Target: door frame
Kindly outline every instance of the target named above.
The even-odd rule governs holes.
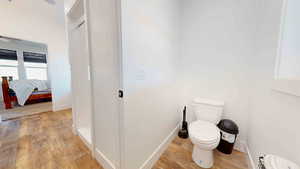
[[[82,0],[83,2],[84,13],[83,18],[85,22],[84,27],[85,25],[85,35],[86,39],[87,54],[89,58],[89,63],[88,67],[89,77],[88,77],[90,81],[90,86],[91,106],[91,120],[90,118],[91,126],[91,142],[92,140],[91,148],[92,156],[95,157],[95,149],[96,151],[95,144],[95,131],[94,116],[94,111],[95,113],[94,106],[94,100],[93,102],[94,95],[92,91],[93,87],[93,85],[92,72],[90,71],[92,66],[91,61],[91,49],[90,40],[89,26],[88,12],[88,0]]]
[[[118,112],[116,113],[117,123],[118,125],[116,131],[116,137],[117,141],[116,150],[115,154],[116,153],[118,157],[116,166],[116,169],[123,169],[124,167],[124,149],[125,151],[124,142],[124,119],[124,99],[125,97],[122,98],[119,97],[118,102]],[[116,16],[117,16],[116,20],[118,27],[116,28],[118,33],[118,42],[117,47],[119,66],[118,75],[119,73],[119,80],[118,89],[123,91],[124,93],[123,82],[123,71],[122,48],[122,44],[121,11],[121,0],[114,0],[116,5],[115,7],[116,9]],[[90,60],[92,60],[91,51],[91,46],[90,37],[91,37],[89,25],[90,25],[89,16],[89,0],[84,0],[84,4],[85,16],[87,28],[88,49],[90,54]],[[93,120],[92,124],[93,128],[92,132],[92,139],[94,143],[96,142],[96,138],[94,129],[95,127],[95,123]],[[93,97],[94,99],[94,94],[92,91],[92,112],[95,112],[94,106],[95,108]],[[93,143],[93,157],[95,157],[96,146]],[[92,71],[90,72],[91,80],[93,82],[93,72]],[[92,119],[95,119],[95,115],[96,114],[92,113]],[[115,91],[115,93],[117,96],[119,91]],[[91,62],[91,69],[93,68],[93,64]],[[93,83],[92,83],[91,84],[93,90]]]
[[[90,60],[91,62],[90,47],[89,40],[88,26],[88,22],[87,24],[88,19],[86,14],[87,8],[86,0],[75,0],[72,6],[65,16],[66,17],[66,21],[68,34],[68,41],[70,38],[72,30],[73,31],[81,26],[81,25],[85,27],[85,43],[87,48],[86,53],[87,51],[87,56],[89,59],[88,70],[89,76],[88,78],[90,82],[90,86],[91,112],[90,120],[91,124],[91,141],[90,145],[87,145],[90,150],[91,150],[92,154],[93,158],[94,157],[95,147],[94,142],[95,144],[94,133],[94,125],[93,116],[94,112],[93,105],[93,92],[91,92],[92,88],[92,82],[90,69],[91,65]],[[75,8],[79,5],[80,5],[81,1],[83,4],[83,8],[84,12],[82,16],[77,20],[75,22],[71,22],[70,15]],[[76,125],[77,117],[77,113],[76,106],[73,100],[72,99],[72,113],[73,123],[72,125],[74,134],[79,135],[77,131],[77,123]],[[74,90],[73,81],[71,84],[72,92],[72,96]],[[69,50],[69,54],[70,56],[71,51],[70,46],[68,46]],[[71,63],[71,57],[69,56],[70,63]],[[69,65],[71,65],[71,72],[72,70],[72,64]],[[73,79],[71,78],[71,81],[75,80]],[[84,142],[85,142],[85,140],[81,138]],[[72,98],[73,99],[73,95]]]
[[[119,98],[119,111],[118,115],[119,123],[118,130],[119,152],[119,165],[120,169],[125,169],[125,126],[124,121],[125,123],[124,104],[124,100],[126,97],[126,93],[124,90],[124,85],[123,66],[123,47],[122,28],[122,1],[120,0],[116,0],[116,11],[118,30],[118,46],[119,66],[119,79],[120,77],[119,84],[119,90],[122,90],[123,94],[122,98]]]
[[[124,141],[125,138],[123,134],[124,134],[124,96],[118,99],[118,112],[116,113],[117,123],[118,125],[116,131],[117,146],[116,151],[118,157],[116,167],[116,169],[124,169],[124,156],[125,152]],[[121,0],[114,0],[116,5],[116,16],[117,16],[116,20],[118,27],[117,26],[118,38],[118,42],[117,46],[119,62],[119,82],[118,86],[119,90],[123,90],[123,76],[122,45],[122,39],[121,16]],[[91,71],[93,67],[91,51],[92,51],[91,44],[90,24],[89,15],[89,0],[79,0],[75,0],[71,8],[66,15],[68,20],[68,16],[73,7],[75,7],[82,1],[84,9],[84,14],[81,19],[85,22],[86,36],[86,42],[88,54],[90,62],[90,69]],[[93,158],[97,157],[96,156],[96,148],[95,121],[94,122],[95,116],[95,105],[94,98],[95,96],[93,91],[94,85],[93,83],[94,79],[93,72],[89,71],[91,92],[91,112],[92,110],[91,119],[91,135],[92,139],[91,150]],[[73,124],[76,118],[74,114],[73,117],[74,119]],[[118,95],[118,91],[115,91],[115,94]],[[76,123],[75,126],[76,129]]]

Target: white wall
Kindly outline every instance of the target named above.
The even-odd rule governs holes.
[[[182,5],[184,8],[183,12],[182,51],[182,61],[184,70],[185,94],[188,102],[193,98],[199,96],[222,100],[226,102],[225,111],[225,117],[231,118],[237,122],[241,130],[240,139],[247,140],[253,159],[257,162],[258,155],[271,153],[285,157],[300,164],[299,153],[300,155],[300,136],[298,133],[299,126],[300,98],[274,91],[274,77],[278,43],[282,3],[282,0],[246,1],[239,1],[233,0],[227,1],[209,0],[185,0]]]
[[[282,0],[265,0],[258,3],[259,7],[257,13],[259,26],[258,28],[256,54],[250,63],[252,68],[251,82],[251,108],[250,110],[248,142],[253,159],[257,162],[257,157],[262,154],[270,154],[268,153],[279,155],[296,162],[300,165],[300,138],[299,131],[300,125],[299,121],[300,115],[300,98],[290,95],[279,93],[272,90],[275,67],[275,60],[276,60],[280,20],[282,3]]]
[[[224,117],[232,119],[238,123],[241,131],[239,139],[247,141],[255,162],[260,153],[271,153],[283,156],[299,163],[299,149],[300,139],[297,133],[299,126],[300,98],[279,93],[272,90],[279,29],[279,23],[282,0],[247,1],[229,0],[225,1],[211,0],[186,0],[182,1],[164,0],[145,1],[131,0],[123,0],[122,4],[123,80],[125,93],[123,114],[124,118],[125,169],[131,169],[140,168],[157,147],[179,122],[181,109],[179,85],[184,84],[184,101],[187,105],[195,97],[204,97],[221,100],[226,102]],[[117,53],[117,41],[115,10],[115,1],[104,0],[100,1],[93,0],[89,6],[93,10],[90,14],[94,22],[90,24],[92,36],[91,40],[93,76],[95,121],[97,134],[96,147],[116,166],[118,162],[117,139],[115,134],[117,125],[115,105],[110,101],[115,99],[112,93],[117,89],[118,73],[113,71],[110,67],[118,62]],[[107,79],[114,83],[103,83]],[[110,98],[106,99],[96,96],[105,96]]]
[[[196,97],[202,97],[225,101],[224,118],[228,118],[234,120],[238,125],[240,129],[239,140],[246,141],[247,137],[249,105],[249,95],[248,90],[249,86],[252,82],[249,81],[248,74],[250,70],[249,65],[249,61],[253,55],[254,43],[254,22],[255,16],[253,12],[256,3],[252,1],[246,1],[228,0],[224,1],[216,0],[182,0],[183,11],[182,16],[182,22],[181,41],[182,39],[181,54],[183,71],[183,75],[184,96],[186,104],[190,105],[191,101]],[[188,114],[190,120],[193,119],[193,114]],[[187,113],[193,113],[191,110]]]
[[[180,117],[181,106],[178,100],[180,99],[180,91],[178,85],[179,71],[178,59],[179,61],[179,46],[178,42],[179,28],[179,17],[180,7],[179,0],[154,0],[150,1],[130,0],[122,1],[122,17],[123,69],[124,89],[125,93],[124,104],[124,119],[125,153],[124,155],[125,169],[136,169],[141,167],[155,150],[179,123]]]
[[[256,163],[259,155],[269,153],[279,155],[294,161],[300,164],[299,153],[300,155],[300,136],[298,133],[299,126],[300,98],[274,91],[274,78],[279,34],[282,0],[246,1],[240,1],[232,0],[228,1],[206,0],[185,0],[182,5],[184,8],[183,12],[182,51],[182,60],[184,71],[183,75],[185,84],[184,92],[188,102],[195,97],[199,96],[222,100],[226,102],[225,112],[225,116],[236,121],[241,129],[240,140],[246,140],[249,146],[253,158]]]
[[[0,34],[5,36],[17,38],[46,44],[48,45],[49,67],[51,74],[50,80],[52,79],[51,83],[53,94],[53,106],[54,110],[71,107],[71,103],[70,99],[71,95],[70,84],[70,74],[67,47],[64,18],[64,10],[62,1],[57,1],[57,6],[50,5],[44,1],[28,0],[26,1],[2,1],[0,4],[0,12],[2,16],[2,21],[3,23],[0,28]]]

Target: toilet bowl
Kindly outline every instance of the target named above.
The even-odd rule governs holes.
[[[220,141],[221,136],[220,131],[216,125],[220,121],[224,106],[224,102],[217,101],[205,99],[200,98],[194,100],[193,104],[194,108],[194,113],[197,119],[189,125],[189,134],[191,141],[194,145],[192,156],[193,161],[198,165],[203,168],[212,168],[214,161],[213,150],[217,147]]]
[[[218,145],[220,141],[220,132],[216,125],[209,122],[199,120],[190,124],[189,129],[190,134],[190,138],[192,142],[194,145],[192,157],[195,163],[201,167],[204,168],[212,168],[214,159],[213,155],[213,151]]]
[[[262,158],[259,164],[260,168],[271,169],[300,169],[300,166],[299,166],[295,163],[284,158],[278,156],[272,155],[267,155],[263,157]]]

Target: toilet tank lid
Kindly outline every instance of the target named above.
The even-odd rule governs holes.
[[[280,157],[273,155],[266,155],[264,159],[264,162],[266,169],[300,169],[299,166],[292,162]]]
[[[194,103],[199,104],[205,104],[213,106],[223,106],[226,104],[222,101],[212,100],[211,99],[201,98],[196,98],[195,100],[194,98]]]

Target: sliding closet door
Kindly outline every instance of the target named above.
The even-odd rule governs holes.
[[[116,0],[87,0],[88,21],[89,45],[90,45],[91,61],[92,90],[94,130],[94,136],[95,156],[104,168],[113,168],[120,169],[120,151],[119,126],[120,106],[122,99],[119,97],[118,92],[120,88],[120,66],[119,43],[120,43],[119,36],[119,29]]]
[[[86,31],[86,26],[84,21],[80,21],[73,29],[72,28],[70,37],[71,41],[70,44],[70,48],[72,48],[71,53],[72,80],[73,91],[72,92],[74,107],[73,113],[75,113],[75,120],[77,132],[83,139],[85,141],[86,141],[90,146],[92,142],[91,129],[91,84],[89,72],[89,64],[90,64],[87,46]]]

